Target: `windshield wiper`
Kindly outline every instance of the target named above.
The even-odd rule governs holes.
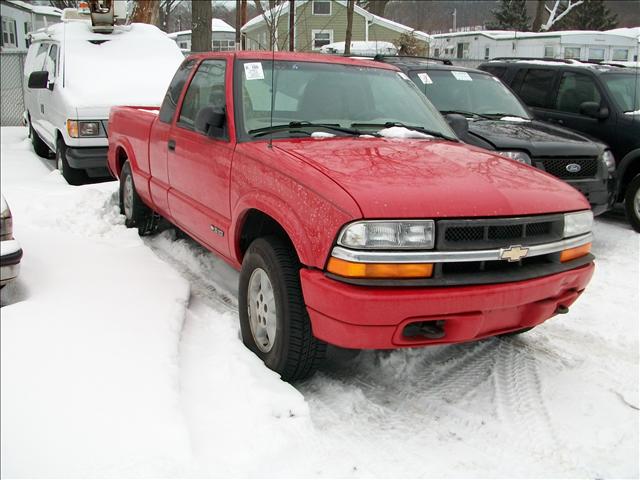
[[[486,115],[482,114],[460,110],[442,110],[439,112],[443,115],[450,114],[459,114],[465,116],[475,117],[486,118],[491,118]]]
[[[335,131],[351,135],[360,135],[363,133],[353,128],[342,127],[338,124],[314,123],[306,121],[293,121],[286,124],[270,126],[252,130],[251,129],[248,133],[256,137],[262,136],[267,134],[303,128],[321,128]]]
[[[486,113],[482,115],[487,118],[502,117],[515,117],[527,120],[532,120],[528,117],[527,117],[520,115],[508,113]]]
[[[456,139],[445,135],[440,132],[432,130],[425,129],[424,127],[418,126],[407,125],[401,122],[386,122],[384,123],[355,123],[351,124],[351,127],[356,128],[383,128],[400,127],[405,128],[409,130],[416,131],[428,135],[441,138],[448,140],[457,141]]]

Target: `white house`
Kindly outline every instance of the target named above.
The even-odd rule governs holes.
[[[62,10],[49,6],[33,5],[24,1],[14,0],[0,0],[0,13],[1,21],[0,48],[5,49],[14,49],[25,50],[29,47],[28,33],[61,21]]]
[[[223,21],[223,20],[214,18],[212,21],[212,51],[231,51],[235,50],[235,28]],[[183,30],[185,31],[174,32],[169,34],[169,37],[176,41],[180,49],[187,52],[191,51],[191,30]]]
[[[638,61],[638,39],[640,35],[640,27],[634,28],[622,28],[606,31],[565,31],[543,32],[491,31],[487,30],[481,31],[457,32],[433,35],[431,55],[442,58],[483,60],[498,57],[517,57],[556,58],[598,61]]]

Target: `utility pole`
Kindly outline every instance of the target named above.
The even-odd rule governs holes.
[[[236,12],[235,25],[236,23],[235,30],[235,49],[236,51],[241,49],[241,29],[242,25],[241,10],[241,0],[236,0]]]
[[[347,0],[347,22],[345,40],[344,55],[348,57],[351,53],[352,27],[353,29],[353,16],[355,4],[355,0]]]
[[[289,13],[289,51],[293,52],[295,49],[295,0],[290,0]]]
[[[454,7],[454,10],[452,14],[453,20],[453,30],[451,31],[455,32],[457,27],[457,11]]]
[[[247,0],[241,0],[241,24],[242,26],[247,23]],[[241,42],[242,50],[246,50],[246,37],[243,35],[241,35]]]

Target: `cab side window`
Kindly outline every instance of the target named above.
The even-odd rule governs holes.
[[[44,68],[45,59],[47,56],[47,52],[50,46],[50,43],[40,43],[33,63],[31,71],[42,71]]]
[[[602,99],[597,87],[592,78],[587,75],[571,72],[564,72],[561,79],[555,106],[556,109],[564,112],[580,114],[580,105],[585,102],[594,102],[600,105]]]
[[[57,76],[58,52],[58,46],[55,44],[53,44],[50,49],[48,55],[45,60],[44,64],[44,68],[49,74],[49,81],[52,82]]]
[[[177,108],[177,104],[181,93],[188,78],[192,70],[196,63],[194,59],[183,62],[174,76],[165,96],[159,112],[159,120],[165,123],[171,123],[175,112]]]
[[[532,107],[549,108],[551,107],[550,95],[553,91],[555,76],[555,71],[550,69],[529,69],[524,76],[519,93],[522,100],[528,105]]]
[[[226,66],[226,60],[205,60],[201,64],[194,76],[186,92],[179,117],[178,124],[189,129],[193,129],[197,113],[204,107],[211,106],[219,110],[224,111],[226,104],[225,76]]]

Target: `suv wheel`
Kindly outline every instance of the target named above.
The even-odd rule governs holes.
[[[132,176],[130,162],[126,161],[122,168],[120,176],[119,203],[121,213],[125,216],[125,226],[129,228],[137,228],[139,235],[144,236],[154,233],[157,222],[155,221],[157,217],[152,210],[143,203],[136,191]]]
[[[41,139],[29,121],[29,134],[33,148],[36,154],[41,157],[46,158],[50,158],[51,152],[49,148]]]
[[[640,174],[635,176],[626,189],[625,198],[625,208],[627,217],[634,230],[640,233]]]
[[[280,374],[283,380],[288,381],[300,380],[313,374],[325,356],[326,344],[313,336],[309,317],[304,303],[299,276],[300,264],[291,247],[277,237],[264,237],[256,240],[251,244],[244,257],[239,281],[239,306],[241,331],[244,344],[260,358],[264,361],[266,366]]]
[[[65,179],[70,185],[81,185],[88,182],[88,178],[86,172],[83,170],[72,168],[68,163],[66,156],[66,146],[62,138],[58,138],[55,158],[56,160],[56,167]]]

